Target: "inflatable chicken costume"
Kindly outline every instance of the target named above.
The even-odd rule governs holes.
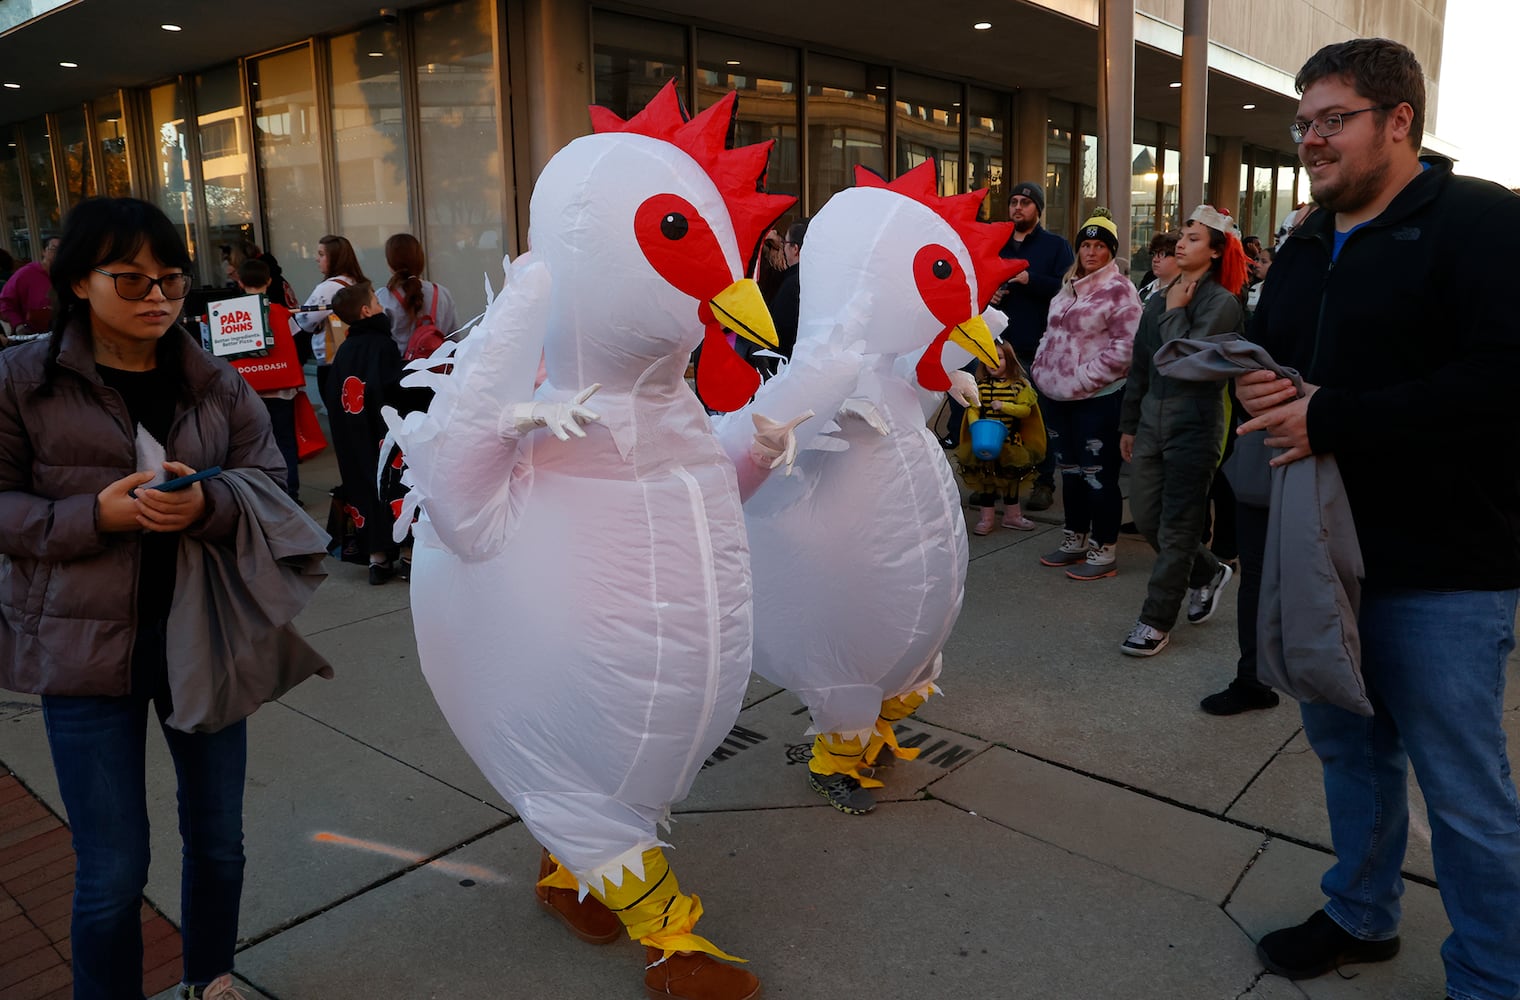
[[[837,808],[857,815],[873,808],[871,767],[917,753],[899,748],[891,724],[911,713],[934,689],[944,646],[961,608],[969,552],[959,493],[941,448],[925,424],[919,389],[941,394],[952,387],[943,362],[947,342],[997,364],[992,334],[980,314],[996,287],[1028,265],[997,256],[1013,225],[976,222],[984,192],[938,197],[932,160],[887,183],[868,170],[857,170],[857,187],[835,194],[811,221],[801,267],[800,327],[792,363],[760,389],[751,407],[770,413],[809,409],[839,416],[836,429],[817,419],[797,430],[799,453],[793,475],[768,477],[745,503],[756,595],[755,671],[798,694],[810,710],[816,736],[808,782]],[[737,437],[746,431],[742,411],[719,420],[720,435]]]
[[[423,671],[447,720],[471,757],[546,849],[539,900],[586,940],[614,940],[621,925],[649,949],[648,995],[737,1000],[759,990],[754,975],[708,957],[732,958],[691,930],[702,912],[698,898],[681,893],[656,830],[737,718],[751,667],[751,579],[736,474],[683,375],[694,347],[703,344],[697,375],[705,399],[740,406],[760,382],[724,339],[724,326],[774,348],[776,334],[754,283],[740,276],[765,231],[794,199],[761,193],[770,143],[726,150],[735,94],[688,122],[671,85],[630,121],[593,107],[594,134],[573,141],[548,162],[531,196],[530,253],[516,259],[480,326],[450,356],[435,354],[426,364],[453,361],[451,374],[418,371],[409,382],[436,388],[430,412],[391,418],[392,432],[408,457],[409,504],[419,504],[411,601]],[[532,389],[541,351],[548,381]]]

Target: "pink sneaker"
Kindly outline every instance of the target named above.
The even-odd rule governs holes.
[[[983,536],[991,533],[995,529],[996,509],[991,505],[980,508],[980,517],[972,530],[976,535]]]
[[[1002,523],[1002,527],[1022,531],[1034,530],[1037,525],[1022,514],[1020,505],[1013,504],[1006,507]]]

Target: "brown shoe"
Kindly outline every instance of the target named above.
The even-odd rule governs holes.
[[[760,982],[755,975],[741,968],[727,964],[705,953],[677,953],[658,965],[662,953],[660,949],[646,947],[646,963],[653,966],[646,971],[645,980],[646,995],[653,1000],[674,997],[683,1000],[752,1000],[760,995]]]
[[[624,934],[623,926],[617,916],[593,895],[588,894],[584,900],[579,900],[577,890],[535,886],[535,893],[539,906],[563,922],[575,936],[591,944],[607,944],[619,940]],[[539,880],[554,872],[555,864],[547,850],[542,851]]]

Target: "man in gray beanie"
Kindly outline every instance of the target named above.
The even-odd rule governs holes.
[[[1008,201],[1008,215],[1016,228],[999,255],[1003,258],[1028,260],[1029,267],[999,288],[991,298],[991,304],[1005,313],[1009,322],[1002,338],[1011,345],[1021,365],[1028,371],[1046,329],[1050,302],[1060,289],[1062,278],[1075,261],[1072,248],[1065,238],[1043,228],[1039,223],[1046,203],[1043,188],[1036,182],[1024,181],[1013,186]],[[1053,503],[1055,453],[1051,448],[1046,459],[1038,466],[1036,484],[1023,506],[1027,511],[1047,510]]]

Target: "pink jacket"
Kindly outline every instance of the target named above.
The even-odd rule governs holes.
[[[1070,401],[1091,398],[1128,374],[1142,306],[1134,286],[1112,262],[1095,272],[1065,283],[1051,302],[1048,325],[1031,368],[1031,376],[1041,393],[1055,400]]]

